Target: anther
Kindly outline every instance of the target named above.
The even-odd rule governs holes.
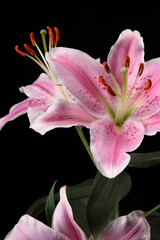
[[[55,39],[56,43],[60,41],[60,36],[59,29],[56,27],[54,27],[55,35]]]
[[[37,55],[36,54],[36,52],[27,44],[25,44],[23,45],[26,50],[33,56]]]
[[[99,76],[99,80],[98,80],[103,86],[107,86],[107,84],[104,79],[103,76]]]
[[[130,57],[128,56],[126,56],[124,62],[124,66],[127,68],[129,68],[130,64]]]
[[[30,39],[33,46],[36,46],[35,41],[34,33],[32,31],[30,34]]]
[[[111,73],[110,69],[107,62],[103,62],[103,66],[106,72],[109,74]]]
[[[152,81],[149,79],[148,78],[147,83],[144,89],[145,90],[146,90],[150,89],[152,85]]]
[[[21,55],[22,56],[27,56],[24,52],[20,50],[18,45],[15,46],[15,51]]]
[[[52,27],[47,26],[46,28],[48,32],[50,40],[50,44],[52,48],[55,44],[55,40],[53,32],[51,28]]]
[[[108,85],[107,88],[108,93],[113,96],[117,96],[116,95],[112,89],[110,85]]]
[[[141,63],[139,67],[139,69],[137,75],[138,76],[140,77],[142,75],[144,68],[144,63]]]

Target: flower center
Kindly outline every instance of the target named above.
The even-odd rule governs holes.
[[[107,74],[109,74],[113,84],[109,84],[104,80],[103,76],[99,76],[99,82],[104,86],[105,86],[109,94],[114,97],[117,96],[117,103],[116,108],[114,111],[109,105],[108,107],[109,111],[108,111],[111,116],[114,120],[116,126],[121,126],[124,122],[135,110],[142,102],[144,98],[140,96],[142,95],[137,95],[140,93],[145,90],[151,89],[152,83],[150,79],[147,80],[147,82],[144,87],[141,88],[136,90],[135,87],[139,78],[142,74],[144,69],[144,63],[140,63],[138,71],[132,86],[129,89],[129,85],[128,83],[129,77],[128,70],[130,66],[130,57],[128,56],[127,55],[124,61],[124,67],[121,68],[122,78],[122,84],[121,86],[112,73],[109,67],[107,62],[103,62],[103,66]]]

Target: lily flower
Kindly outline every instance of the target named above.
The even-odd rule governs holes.
[[[6,236],[5,240],[87,240],[88,238],[80,227],[75,221],[73,217],[72,209],[68,201],[66,194],[66,188],[65,186],[60,189],[60,200],[56,207],[53,215],[51,228],[48,226],[28,215],[24,215],[15,226],[10,233]],[[150,229],[149,225],[144,216],[142,211],[134,211],[127,215],[119,217],[107,224],[104,231],[101,236],[99,240],[106,240],[104,239],[111,240],[126,240],[124,239],[132,240],[137,239],[150,240]],[[89,239],[93,239],[91,236]]]
[[[68,90],[76,101],[88,115],[87,118],[77,111],[75,119],[75,111],[68,116],[67,111],[61,111],[62,108],[66,109],[66,102],[62,103],[59,109],[53,107],[53,111],[47,112],[42,116],[39,116],[32,121],[32,127],[43,135],[48,130],[47,126],[54,126],[57,121],[63,128],[67,124],[63,122],[66,118],[75,122],[81,119],[85,119],[87,121],[91,136],[90,143],[90,147],[98,170],[105,176],[109,178],[113,178],[117,175],[129,164],[130,156],[127,152],[131,152],[138,148],[142,141],[145,135],[153,135],[160,130],[160,58],[153,59],[144,63],[144,42],[138,31],[125,30],[120,35],[118,39],[109,52],[107,61],[102,64],[84,52],[74,49],[59,47],[53,48],[46,54],[46,58],[58,82]],[[55,112],[61,113],[59,118],[55,117]],[[46,122],[46,129],[44,127]]]
[[[59,84],[49,66],[42,52],[36,42],[34,36],[33,31],[30,35],[30,39],[33,46],[39,51],[40,57],[37,56],[37,54],[28,44],[24,44],[24,48],[28,53],[24,52],[20,50],[18,44],[14,49],[22,56],[27,56],[39,65],[44,71],[33,84],[25,86],[20,88],[20,92],[24,93],[28,98],[19,103],[14,105],[10,110],[8,114],[0,119],[0,129],[9,121],[11,121],[22,115],[27,113],[29,118],[30,124],[32,127],[32,122],[38,116],[42,116],[47,110],[47,114],[53,113],[53,109],[55,109],[54,117],[58,119],[62,119],[60,113],[58,115],[55,110],[58,109],[64,110],[64,103],[67,109],[65,109],[68,113],[68,117],[62,121],[68,127],[75,125],[83,125],[87,127],[89,126],[90,122],[88,122],[84,119],[88,119],[91,116],[83,110],[75,101],[68,91],[63,86]],[[48,31],[49,37],[49,48],[57,47],[57,42],[60,40],[58,28],[54,27],[55,35],[50,27],[46,27]],[[42,40],[45,53],[48,49],[46,42],[46,30],[41,30]],[[40,128],[45,129],[45,132],[53,128],[53,123],[52,126],[44,124],[44,127],[42,123]],[[70,116],[70,112],[75,112],[74,116],[77,120],[77,122],[73,121]],[[78,120],[77,115],[77,109],[79,109],[79,113],[84,117]],[[59,127],[58,121],[56,122],[54,127]]]

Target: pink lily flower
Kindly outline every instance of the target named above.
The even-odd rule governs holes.
[[[68,201],[66,194],[66,187],[62,187],[60,190],[60,200],[56,207],[55,211],[53,215],[52,224],[51,228],[39,221],[28,215],[24,215],[15,226],[11,232],[6,236],[5,240],[88,240],[85,234],[75,221],[73,217],[72,209]],[[133,240],[137,239],[146,240],[150,240],[150,228],[148,223],[144,217],[143,212],[139,211],[134,211],[129,214],[125,216],[118,217],[118,218],[110,222],[106,227],[99,240],[126,240],[124,239]],[[93,239],[91,236],[89,239]]]
[[[64,122],[64,120],[75,122],[81,119],[85,120],[90,130],[91,139],[90,144],[91,151],[98,169],[104,176],[111,178],[117,175],[129,164],[130,156],[127,152],[133,151],[139,147],[145,135],[153,135],[160,130],[160,58],[151,60],[144,63],[144,45],[143,40],[138,31],[125,30],[120,35],[118,39],[111,49],[108,56],[108,60],[102,64],[85,53],[81,51],[73,49],[60,47],[53,48],[46,54],[46,58],[59,83],[63,85],[72,95],[76,101],[88,115],[88,117],[80,113],[78,109],[75,119],[75,111],[67,113],[66,101],[56,108],[53,106],[53,111],[47,112],[42,116],[39,116],[32,121],[32,127],[43,135],[48,129],[48,125],[55,127],[55,122],[65,128],[67,122]]]
[[[27,113],[29,118],[30,123],[30,127],[34,129],[32,126],[32,122],[38,117],[42,117],[45,112],[50,116],[54,109],[54,118],[61,120],[60,127],[62,123],[68,127],[76,125],[83,125],[89,128],[89,122],[84,119],[90,118],[90,115],[83,110],[78,103],[75,102],[75,101],[68,91],[62,86],[57,81],[46,60],[42,52],[35,41],[34,35],[33,31],[30,35],[30,39],[33,46],[36,47],[41,57],[40,59],[34,50],[28,45],[24,43],[24,47],[30,54],[24,52],[19,49],[18,45],[14,48],[18,53],[23,56],[27,56],[37,63],[46,73],[42,73],[34,83],[30,85],[20,88],[21,93],[26,93],[27,99],[19,103],[14,105],[10,110],[8,114],[0,119],[0,129],[9,121],[13,120],[22,115]],[[57,47],[56,46],[59,39],[59,33],[58,28],[54,28],[56,34],[55,38],[53,32],[50,27],[46,27],[48,31],[50,41],[49,48]],[[54,128],[55,127],[59,127],[59,122],[55,120],[55,124],[52,123],[52,125],[44,123],[37,122],[35,129],[37,132],[40,127],[42,134]],[[62,120],[60,111],[67,111],[68,114],[67,118]],[[77,110],[85,117],[82,119],[78,119]],[[43,39],[47,31],[43,30],[41,32]],[[47,52],[47,45],[44,40],[44,47]],[[76,122],[71,119],[73,114],[75,119],[77,119]],[[70,116],[71,111],[72,115]]]
[[[28,85],[20,88],[21,92],[26,94],[28,98],[19,103],[14,105],[10,110],[9,114],[1,118],[0,119],[0,129],[9,121],[13,120],[18,117],[22,115],[27,113],[30,121],[30,125],[32,128],[32,123],[37,116],[41,116],[41,118],[46,111],[48,114],[52,113],[53,109],[57,109],[63,111],[64,103],[67,108],[68,114],[68,119],[63,119],[63,123],[69,127],[75,125],[79,125],[83,124],[87,127],[89,126],[85,119],[80,120],[76,122],[71,119],[69,121],[70,116],[70,112],[75,113],[75,118],[77,118],[77,109],[79,109],[79,112],[87,118],[90,116],[86,113],[72,98],[68,96],[65,100],[63,93],[51,79],[43,72],[38,78],[32,85]],[[36,130],[40,127],[48,131],[53,128],[53,124],[49,125],[44,124],[37,123]],[[60,113],[55,111],[54,118],[60,119]],[[55,122],[55,127],[59,127],[58,122]],[[65,94],[69,94],[66,91]]]

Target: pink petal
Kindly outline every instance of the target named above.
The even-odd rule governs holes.
[[[128,164],[130,160],[130,156],[125,152],[130,152],[135,150],[139,146],[143,139],[144,135],[144,128],[141,122],[129,120],[124,123],[119,130],[115,127],[114,121],[107,119],[105,120],[99,120],[92,123],[90,132],[91,136],[91,145],[90,143],[92,153],[95,161],[100,172],[105,176],[109,178],[112,178],[119,174]]]
[[[28,215],[24,215],[15,226],[11,232],[6,236],[5,240],[70,240],[69,238],[47,226],[41,222],[33,218]]]
[[[53,98],[53,96],[57,97],[61,97],[62,99],[62,95],[61,92],[54,82],[49,78],[47,74],[42,73],[38,78],[32,85],[28,85],[20,88],[21,92],[23,92],[29,97],[35,99],[45,97],[49,98],[49,97]]]
[[[142,119],[146,119],[159,112],[160,106],[160,58],[158,58],[149,61],[145,63],[144,71],[141,77],[139,78],[136,86],[137,90],[140,88],[145,87],[147,83],[147,80],[150,79],[152,83],[151,88],[147,90],[144,90],[140,95],[142,99],[143,96],[143,101],[141,105],[137,108],[133,114],[133,116],[140,120]]]
[[[37,80],[31,85],[26,86],[20,88],[20,91],[26,94],[29,98],[19,103],[14,105],[10,110],[8,114],[0,119],[0,129],[9,121],[11,121],[24,114],[27,113],[29,108],[33,108],[33,113],[34,111],[38,114],[39,112],[39,114],[47,110],[48,107],[53,103],[57,96],[62,98],[62,95],[58,88],[54,85],[51,79],[45,74],[41,74]]]
[[[65,186],[60,189],[60,200],[56,207],[55,211],[53,215],[52,225],[53,229],[57,230],[58,231],[68,237],[69,239],[74,240],[87,240],[87,239],[84,233],[74,220],[72,210],[67,198],[66,193],[66,188]]]
[[[110,77],[107,75],[102,66],[99,62],[83,52],[78,50],[66,48],[58,47],[56,48],[52,48],[50,52],[46,56],[49,63],[54,72],[59,83],[66,87],[68,90],[87,112],[96,117],[102,116],[106,116],[106,108],[103,103],[102,99],[108,101],[106,102],[111,103],[112,96],[108,94],[105,87],[99,83],[99,76],[103,76],[106,81],[110,81]]]
[[[114,220],[107,225],[105,230],[100,240],[107,240],[105,239],[112,240],[150,240],[150,227],[148,223],[144,217],[144,215],[142,211],[134,211],[129,214],[125,216],[122,216]]]
[[[29,111],[29,118],[31,123],[30,127],[36,131],[43,135],[44,134],[48,131],[58,127],[69,127],[73,126],[82,125],[86,127],[90,127],[91,124],[95,119],[81,108],[76,102],[68,99],[60,99],[62,100],[57,100],[52,106],[48,108],[46,112],[40,114],[39,111],[36,113],[35,109],[30,108]]]
[[[117,81],[119,81],[119,82],[121,86],[122,80],[122,75],[120,71],[123,66],[124,68],[124,62],[126,57],[129,56],[130,58],[130,64],[129,71],[130,75],[136,68],[138,73],[139,65],[140,63],[144,62],[144,47],[143,40],[138,31],[124,30],[120,35],[118,39],[111,49],[108,56],[108,62],[110,69]]]
[[[28,112],[30,107],[31,109],[32,107],[32,112],[36,112],[37,115],[46,111],[49,105],[49,102],[48,104],[47,99],[31,99],[29,98],[13,106],[12,107],[7,115],[1,118],[0,119],[0,129],[8,122],[13,120],[22,115]]]
[[[30,106],[31,102],[31,100],[29,99],[27,99],[13,106],[10,110],[9,114],[1,118],[0,119],[0,129],[9,121],[11,121],[20,116],[26,113],[27,113],[28,107]]]
[[[154,135],[158,132],[160,131],[160,112],[158,112],[158,113],[147,119],[143,121],[143,122],[145,129],[145,135]]]

